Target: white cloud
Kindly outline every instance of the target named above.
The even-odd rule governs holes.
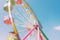
[[[60,30],[60,26],[57,26],[53,28],[56,30]]]

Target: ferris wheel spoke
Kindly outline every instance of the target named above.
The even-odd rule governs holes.
[[[15,14],[17,13],[14,9],[15,13],[14,15],[15,19],[16,20],[17,20],[25,24],[26,24],[27,20],[26,22],[25,19],[21,19],[23,18],[18,15]]]
[[[23,10],[21,12],[23,12],[21,15],[31,24],[32,24],[29,19],[29,17],[25,15],[25,9],[24,11],[23,9],[20,5],[20,10]]]
[[[26,30],[24,29],[20,30],[17,31],[20,33],[24,31]]]
[[[29,11],[30,7],[29,9],[28,6],[25,2],[21,4],[22,7],[25,12],[25,16],[26,15],[29,17],[30,21],[33,21],[31,17],[30,19],[30,15],[32,15],[32,13],[30,9]],[[26,12],[27,10],[28,8],[28,13]],[[25,7],[23,7],[24,4]]]
[[[23,15],[22,16],[20,12],[19,13],[17,13],[20,18],[19,19],[22,20],[22,18],[25,18],[23,20],[27,22],[28,21],[28,23],[32,24],[26,19],[26,17],[24,17]],[[15,14],[16,15],[16,13]],[[15,11],[16,12],[16,11]],[[21,16],[20,15],[21,15]]]

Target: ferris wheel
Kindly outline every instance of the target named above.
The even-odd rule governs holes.
[[[4,5],[4,7],[3,7],[4,9],[9,15],[4,17],[4,23],[9,25],[11,24],[13,29],[13,32],[9,32],[9,35],[8,35],[8,40],[48,40],[48,38],[46,37],[46,35],[44,34],[42,30],[42,27],[38,19],[30,6],[30,7],[29,4],[26,2],[26,0],[7,0],[6,2],[8,2]],[[17,29],[17,28],[19,28]],[[20,29],[18,30],[18,29]]]

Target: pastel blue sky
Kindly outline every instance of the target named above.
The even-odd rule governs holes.
[[[36,15],[41,23],[43,28],[44,33],[46,34],[49,39],[50,40],[60,40],[60,30],[58,30],[54,29],[54,28],[59,26],[60,28],[60,0],[27,0],[27,1],[32,8],[36,14]],[[0,40],[7,40],[7,35],[9,31],[12,31],[12,29],[11,25],[7,25],[3,23],[5,22],[2,22],[5,20],[3,20],[5,15],[6,17],[7,13],[3,10],[3,6],[6,2],[6,0],[0,0]],[[9,27],[9,28],[8,29],[8,27]]]

